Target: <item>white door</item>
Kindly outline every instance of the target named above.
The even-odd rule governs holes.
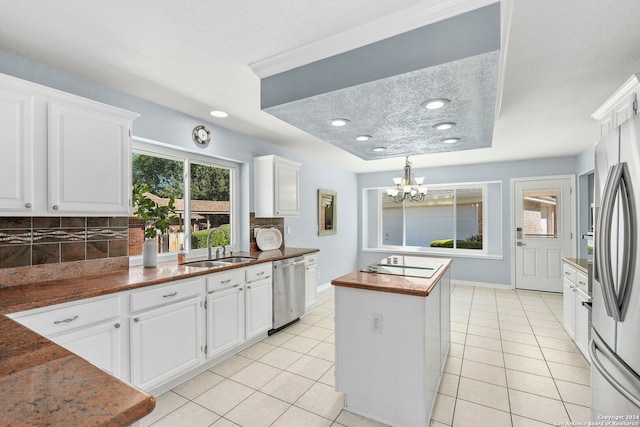
[[[149,390],[184,372],[197,366],[201,363],[203,352],[201,336],[202,310],[199,296],[132,316],[130,323],[131,369],[131,382],[144,390]]]
[[[250,283],[246,285],[246,339],[248,340],[265,332],[271,329],[272,323],[272,284],[270,279]]]
[[[245,301],[243,288],[240,286],[224,290],[216,291],[208,295],[206,300],[207,320],[206,331],[207,329],[207,358],[212,358],[240,344],[244,341],[244,336],[245,332],[244,327],[244,305]]]
[[[515,288],[554,292],[562,293],[562,257],[572,257],[575,253],[573,242],[573,234],[575,213],[573,207],[575,176],[570,176],[514,179],[512,183],[513,192],[512,203],[514,229],[515,274]]]

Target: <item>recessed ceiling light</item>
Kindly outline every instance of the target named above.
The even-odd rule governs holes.
[[[212,110],[210,113],[211,116],[218,118],[224,118],[228,117],[228,113],[218,110]]]
[[[337,118],[335,119],[331,119],[330,122],[331,125],[337,127],[341,127],[346,125],[351,122],[347,119]]]
[[[355,138],[358,141],[366,141],[372,138],[372,136],[368,135],[360,135]]]
[[[441,108],[450,102],[450,100],[443,98],[436,98],[438,99],[433,99],[426,101],[421,105],[427,109],[432,110],[433,110]]]
[[[460,138],[447,138],[440,141],[446,144],[450,144],[457,143],[460,141]]]
[[[387,147],[384,147],[381,146],[373,148],[373,151],[377,152],[381,152],[387,150]]]
[[[446,130],[450,129],[457,124],[453,122],[442,122],[444,123],[439,123],[433,126],[435,129],[440,130]]]

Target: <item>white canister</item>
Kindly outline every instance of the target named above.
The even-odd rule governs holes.
[[[156,267],[157,263],[157,247],[155,239],[146,238],[143,244],[143,267]]]

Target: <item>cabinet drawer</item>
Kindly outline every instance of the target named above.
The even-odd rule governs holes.
[[[88,302],[82,302],[74,305],[56,309],[54,305],[52,309],[42,313],[15,318],[16,321],[42,335],[46,337],[54,336],[60,332],[64,332],[110,319],[117,318],[120,314],[120,299],[117,295],[106,299]]]
[[[206,281],[207,285],[206,287],[207,293],[210,293],[224,289],[236,286],[237,287],[242,285],[244,281],[244,272],[242,269],[232,270],[232,271],[215,274],[207,277]]]
[[[245,279],[247,283],[254,282],[252,281],[260,280],[271,277],[272,273],[272,262],[262,263],[253,267],[249,267],[245,269]]]
[[[584,292],[586,294],[590,293],[589,292],[588,287],[588,276],[581,272],[576,272],[576,281],[578,288]]]
[[[163,305],[201,294],[202,278],[196,278],[179,281],[166,285],[145,291],[139,292],[131,295],[131,312],[135,312]]]
[[[306,266],[311,265],[317,264],[317,254],[312,254],[314,255],[305,255],[304,260]]]
[[[565,262],[563,265],[563,277],[575,284],[577,280],[576,278],[577,274],[577,270],[570,266]]]

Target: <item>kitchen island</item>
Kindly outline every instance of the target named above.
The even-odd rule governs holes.
[[[345,394],[345,409],[372,419],[395,426],[423,427],[429,424],[450,342],[450,272],[451,260],[421,257],[397,256],[387,258],[362,270],[353,272],[332,281],[335,288],[336,368],[336,389]]]

